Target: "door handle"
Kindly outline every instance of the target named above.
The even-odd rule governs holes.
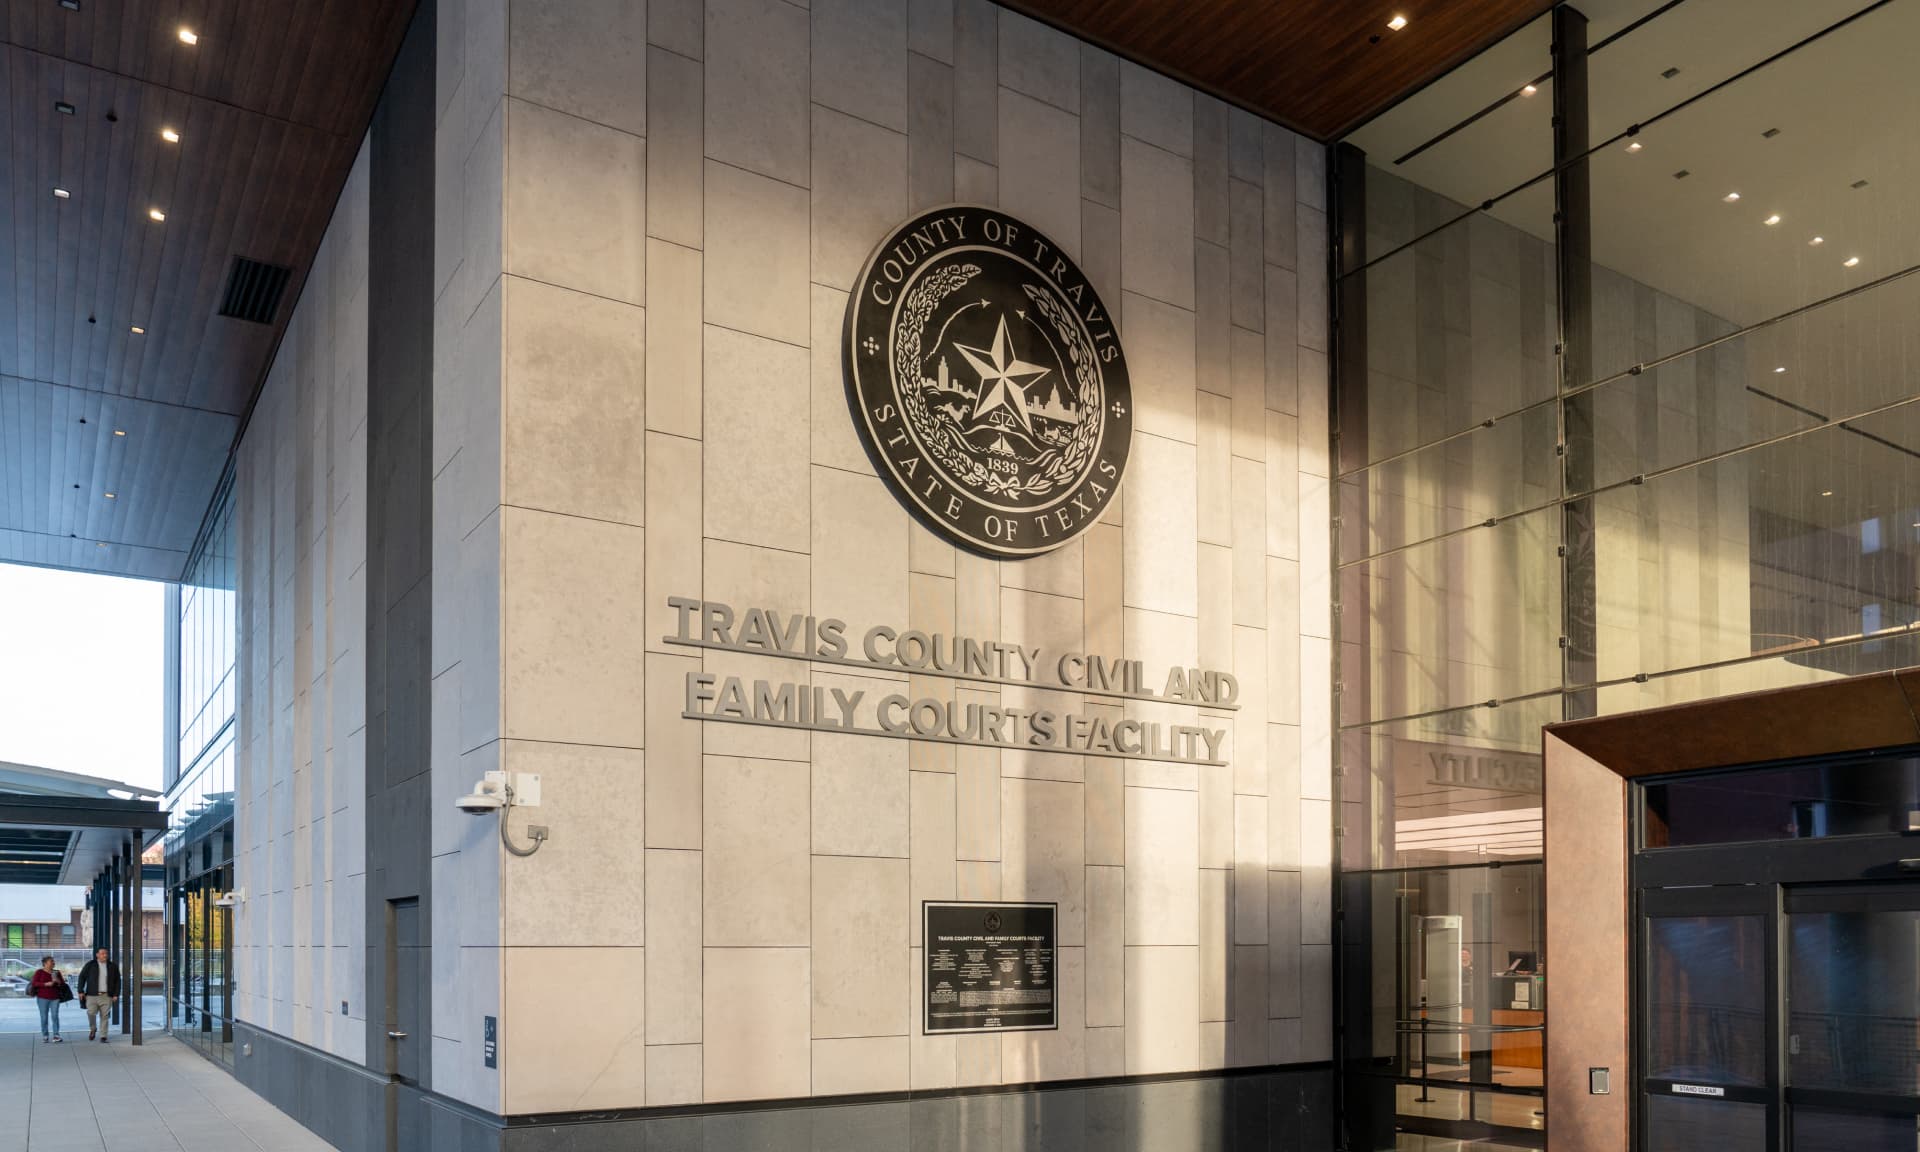
[[[401,1031],[389,1030],[387,1033],[388,1038],[397,1040],[408,1038],[408,1033]]]

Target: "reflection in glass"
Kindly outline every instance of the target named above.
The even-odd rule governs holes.
[[[1758,916],[1661,917],[1648,920],[1647,1016],[1648,1079],[1693,1081],[1721,1085],[1763,1085],[1766,1078],[1764,924]]]
[[[1645,785],[1644,847],[1653,848],[1866,834],[1895,834],[1907,832],[1912,814],[1920,810],[1920,759],[1900,758],[1805,764],[1697,777]]]
[[[1789,918],[1789,1082],[1794,1086],[1909,1095],[1920,1093],[1920,912],[1885,910],[1825,913],[1793,913]],[[1913,1130],[1909,1119],[1907,1131],[1910,1149]]]
[[[1920,1118],[1910,1115],[1851,1113],[1794,1107],[1792,1121],[1792,1146],[1795,1152],[1913,1152],[1920,1144]]]
[[[1766,1109],[1765,1105],[1660,1095],[1647,1097],[1646,1106],[1647,1152],[1762,1152],[1766,1147]]]

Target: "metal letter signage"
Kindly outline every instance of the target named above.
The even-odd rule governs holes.
[[[1051,1029],[1058,1027],[1055,973],[1055,903],[964,903],[929,901],[923,903],[925,958],[924,1034]]]
[[[962,546],[999,559],[1033,557],[1063,545],[1093,525],[1118,492],[1130,450],[1132,407],[1126,363],[1112,319],[1085,276],[1048,238],[1016,218],[979,206],[948,206],[913,217],[884,238],[869,259],[848,302],[843,341],[845,380],[855,422],[879,473],[928,526]]]

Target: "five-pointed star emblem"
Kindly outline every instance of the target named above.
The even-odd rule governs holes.
[[[1048,368],[1019,360],[1012,351],[1004,312],[999,321],[991,350],[976,349],[958,344],[954,345],[981,377],[981,392],[972,416],[976,421],[995,409],[1004,406],[1028,433],[1033,432],[1024,389],[1048,372]]]

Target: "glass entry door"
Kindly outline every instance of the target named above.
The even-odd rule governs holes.
[[[1920,1137],[1920,884],[1887,881],[1838,885],[1727,884],[1643,889],[1640,942],[1641,1064],[1640,1148],[1657,1152],[1916,1152]]]

